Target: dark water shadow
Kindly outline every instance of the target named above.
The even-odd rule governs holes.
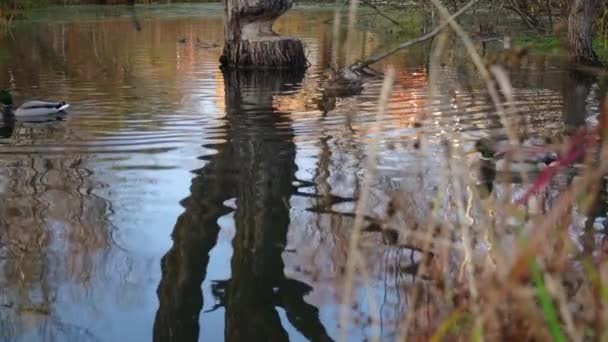
[[[197,171],[191,187],[191,196],[184,201],[185,211],[178,219],[172,235],[174,244],[161,261],[162,278],[157,291],[160,304],[154,324],[154,341],[197,341],[199,334],[199,317],[203,304],[201,284],[206,276],[210,251],[215,246],[220,229],[217,219],[233,210],[223,205],[226,200],[236,198],[237,208],[234,215],[236,231],[233,241],[233,255],[231,263],[231,279],[214,281],[213,290],[218,307],[225,307],[225,339],[229,341],[285,341],[289,339],[276,308],[283,308],[291,325],[312,341],[331,341],[320,320],[317,308],[305,302],[303,297],[313,289],[309,285],[285,276],[282,255],[286,242],[290,216],[289,198],[298,191],[293,185],[296,173],[294,134],[289,116],[274,109],[273,98],[277,93],[291,90],[301,82],[303,74],[286,70],[269,72],[248,70],[224,71],[226,114],[226,142],[213,146],[218,153],[201,159],[209,160],[205,167]]]

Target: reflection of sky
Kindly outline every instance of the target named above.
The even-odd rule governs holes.
[[[234,227],[233,212],[227,215],[222,217],[218,220],[221,229],[216,246],[211,250],[209,262],[207,270],[207,275],[202,284],[204,303],[199,320],[202,332],[199,340],[223,340],[224,334],[224,321],[225,309],[222,307],[210,312],[204,312],[212,309],[216,303],[213,295],[211,291],[211,285],[213,281],[230,279],[231,275],[231,266],[230,262],[232,255],[232,239],[234,235]]]
[[[96,190],[97,194],[111,201],[114,213],[109,217],[116,230],[114,237],[118,245],[127,251],[114,251],[109,258],[100,257],[103,265],[94,273],[90,289],[83,289],[81,284],[64,283],[58,290],[58,297],[53,320],[77,327],[86,327],[92,335],[108,341],[124,340],[143,341],[151,340],[154,315],[158,307],[156,288],[160,280],[159,259],[171,246],[170,235],[177,216],[184,210],[179,204],[180,200],[188,196],[192,174],[186,168],[200,167],[201,162],[196,159],[199,153],[195,147],[174,150],[166,155],[130,155],[124,165],[166,166],[174,162],[176,168],[164,170],[150,170],[136,169],[124,171],[114,171],[111,166],[103,162],[93,162],[90,166],[98,180],[112,186]]]
[[[125,249],[132,260],[124,262],[132,264],[117,266],[131,269],[132,276],[131,291],[123,279],[108,279],[102,287],[110,294],[105,298],[94,299],[98,304],[93,311],[87,312],[69,302],[57,311],[65,321],[89,327],[94,336],[103,336],[104,340],[122,340],[145,341],[151,340],[154,315],[158,307],[156,292],[160,279],[160,259],[172,245],[170,237],[177,218],[183,211],[180,201],[190,195],[191,180],[194,176],[191,171],[203,167],[205,162],[197,158],[213,151],[201,146],[206,135],[204,128],[193,129],[191,120],[172,120],[173,127],[185,126],[189,131],[190,137],[176,148],[164,153],[135,153],[127,155],[110,155],[108,161],[98,160],[92,161],[90,165],[99,181],[110,186],[99,191],[100,195],[111,202],[114,212],[110,216],[112,224],[117,227],[115,238],[118,245]],[[214,114],[219,112],[214,95],[208,92],[216,87],[210,87],[206,78],[207,90],[186,97],[175,113],[187,113],[191,117],[199,117],[212,127]],[[223,279],[225,270],[230,270],[231,240],[221,238],[211,254],[208,279]],[[223,326],[222,309],[212,314],[201,314],[204,323],[211,324],[212,329],[202,329],[202,336],[209,338],[211,333],[220,340],[224,332],[216,328]],[[205,309],[214,302],[208,284],[204,287]],[[117,300],[128,303],[110,303]]]

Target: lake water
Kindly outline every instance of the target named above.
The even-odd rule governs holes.
[[[124,7],[59,7],[37,12],[0,38],[0,88],[11,87],[17,103],[34,98],[63,99],[72,104],[65,120],[36,123],[18,122],[2,129],[0,152],[0,341],[103,341],[338,340],[338,320],[349,241],[370,144],[379,143],[378,168],[371,185],[367,216],[383,217],[391,194],[399,189],[408,203],[408,224],[422,223],[430,213],[428,204],[435,196],[444,164],[441,140],[448,139],[466,147],[481,136],[503,134],[501,122],[470,64],[462,61],[462,49],[451,49],[442,57],[437,96],[429,97],[428,44],[413,48],[376,65],[379,71],[391,64],[396,67],[396,83],[378,133],[373,132],[382,78],[367,78],[361,95],[336,99],[335,108],[326,113],[318,107],[326,67],[333,61],[345,66],[372,53],[392,39],[385,33],[357,30],[341,56],[333,60],[332,8],[298,6],[285,15],[274,28],[282,34],[300,37],[305,42],[311,67],[303,75],[295,72],[221,72],[218,62],[223,41],[222,6],[218,4],[137,7],[138,32],[130,12]],[[433,301],[432,285],[411,275],[418,257],[413,250],[384,244],[380,233],[364,233],[363,248],[369,274],[356,278],[352,319],[346,334],[354,341],[376,337],[391,341],[406,310],[417,309],[415,324],[423,339],[442,311]],[[563,88],[569,79],[558,58],[534,55],[512,73],[518,118],[526,122],[531,135],[540,139],[560,135],[567,120],[585,121],[597,114],[596,87],[587,98],[588,113],[573,118],[563,115]],[[422,289],[421,302],[413,305],[407,300],[414,288]],[[418,149],[420,134],[424,134],[426,146]]]

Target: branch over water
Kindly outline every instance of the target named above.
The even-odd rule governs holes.
[[[351,70],[356,71],[362,71],[369,66],[395,53],[396,52],[409,47],[416,44],[429,40],[437,35],[448,25],[450,21],[455,19],[462,14],[479,2],[479,0],[472,0],[468,3],[457,12],[452,15],[449,20],[444,21],[427,34],[400,44],[396,47],[385,52],[377,55],[368,57],[366,60],[357,63],[351,66]]]

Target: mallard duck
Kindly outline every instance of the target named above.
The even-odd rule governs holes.
[[[522,173],[527,174],[538,172],[557,160],[558,157],[556,153],[539,150],[531,146],[526,146],[520,147],[520,153],[510,158],[505,158],[510,152],[510,148],[508,144],[501,146],[499,142],[488,138],[482,138],[475,141],[474,150],[468,153],[479,153],[479,174],[480,180],[491,194],[493,188],[492,184],[496,177],[498,172],[510,174],[512,180],[517,180]]]
[[[493,139],[485,138],[481,138],[475,142],[475,150],[481,154],[481,159],[486,161],[493,162],[497,171],[528,172],[537,171],[545,167],[555,161],[558,157],[556,153],[537,149],[540,146],[520,146],[519,153],[508,160],[504,157],[512,151],[508,142],[503,142],[504,146],[498,146],[501,144]]]
[[[466,154],[479,153],[478,170],[479,185],[483,186],[488,193],[492,193],[493,189],[493,185],[498,173],[508,174],[512,181],[518,182],[522,173],[529,174],[538,172],[557,160],[557,154],[553,153],[547,153],[547,151],[540,152],[533,147],[529,146],[520,147],[520,154],[511,158],[505,158],[510,152],[510,148],[508,144],[501,146],[501,143],[489,138],[482,138],[475,141],[474,148]]]
[[[338,72],[328,71],[327,73],[326,71],[327,79],[323,86],[323,94],[326,96],[340,97],[344,97],[356,95],[360,93],[363,89],[363,83],[361,79],[355,78],[349,78],[345,76],[343,72]]]
[[[2,90],[0,93],[0,103],[3,108],[4,115],[13,115],[17,118],[27,118],[47,116],[52,115],[56,115],[65,111],[70,106],[71,105],[64,101],[60,102],[55,102],[38,100],[28,101],[24,103],[15,110],[12,110],[13,102],[11,93],[7,90]]]

